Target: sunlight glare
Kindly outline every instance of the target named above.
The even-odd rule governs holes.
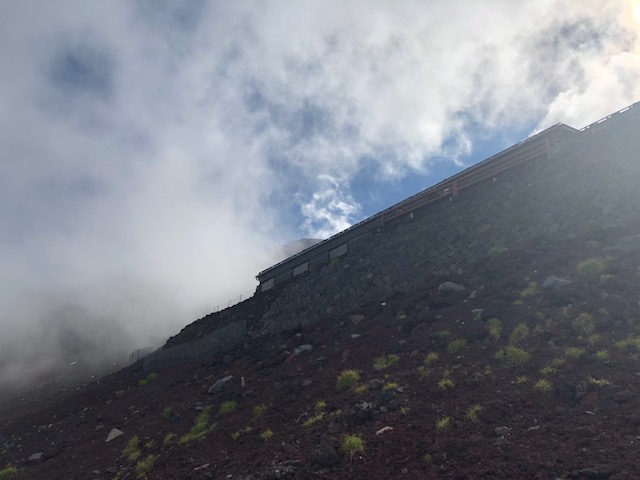
[[[632,17],[639,26],[640,24],[640,0],[630,0]]]

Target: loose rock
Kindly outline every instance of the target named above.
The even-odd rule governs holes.
[[[457,292],[465,290],[465,287],[459,284],[457,284],[453,282],[445,282],[441,284],[440,284],[438,288],[439,293],[444,293]]]
[[[124,433],[124,432],[116,428],[112,428],[112,429],[107,437],[105,441],[105,443],[107,443],[118,437],[125,434]]]
[[[227,376],[217,381],[209,388],[208,393],[211,394],[219,392],[223,390],[223,389],[226,385],[233,378],[232,374]]]

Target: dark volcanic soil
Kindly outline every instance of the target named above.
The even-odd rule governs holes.
[[[254,338],[223,360],[157,371],[158,378],[140,386],[149,373],[130,367],[73,391],[38,399],[38,408],[16,409],[3,413],[0,437],[2,452],[0,467],[15,465],[18,479],[307,479],[390,478],[497,479],[640,479],[640,236],[619,250],[619,238],[637,233],[613,231],[552,244],[542,242],[501,252],[466,269],[462,275],[437,275],[426,279],[422,288],[392,296],[278,338]],[[203,409],[211,414],[203,429],[216,425],[203,439],[180,442]],[[336,388],[337,375],[349,368],[360,373],[359,387],[341,391]],[[348,435],[358,435],[365,449],[351,455],[340,448]],[[550,274],[571,281],[568,285],[546,289],[541,286]],[[438,289],[445,280],[466,286],[463,292],[444,294]],[[234,377],[220,393],[208,394],[208,388],[227,374]],[[390,358],[391,365],[379,371],[373,367],[376,357]],[[509,365],[506,353],[515,355],[527,352],[520,365]],[[105,444],[111,428],[118,428],[125,434]],[[235,401],[235,411],[220,413],[221,405]],[[312,351],[295,351],[302,345],[312,345]]]

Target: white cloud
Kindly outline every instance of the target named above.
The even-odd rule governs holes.
[[[628,0],[393,2],[246,2],[91,2],[67,0],[60,2],[12,2],[0,17],[0,59],[4,67],[0,98],[0,217],[4,223],[0,236],[2,326],[7,344],[19,334],[55,324],[50,313],[71,302],[102,326],[106,317],[139,343],[168,334],[214,306],[254,286],[253,275],[269,264],[263,247],[304,234],[327,236],[357,220],[362,210],[349,182],[365,165],[380,182],[428,172],[434,157],[460,163],[473,150],[475,124],[491,132],[564,121],[578,127],[640,98],[639,26]],[[292,198],[299,215],[291,222]]]
[[[321,190],[314,193],[308,201],[301,201],[301,209],[305,219],[303,226],[304,232],[312,238],[326,238],[351,226],[358,217],[361,211],[361,206],[354,200],[349,191],[349,187],[346,181],[334,178],[329,175],[320,175],[318,179]]]

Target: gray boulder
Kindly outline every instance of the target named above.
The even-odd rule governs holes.
[[[233,378],[232,374],[227,376],[217,381],[209,388],[208,393],[211,394],[219,392],[223,390],[223,389],[226,385]]]
[[[541,286],[544,289],[557,289],[562,287],[572,282],[568,280],[564,279],[551,275],[546,278],[543,282]]]
[[[448,293],[464,291],[465,287],[459,284],[457,284],[453,282],[445,282],[441,284],[440,284],[437,290],[441,293]]]
[[[124,433],[124,432],[116,428],[112,428],[112,429],[107,437],[105,441],[105,443],[107,443],[118,437],[125,434]]]

